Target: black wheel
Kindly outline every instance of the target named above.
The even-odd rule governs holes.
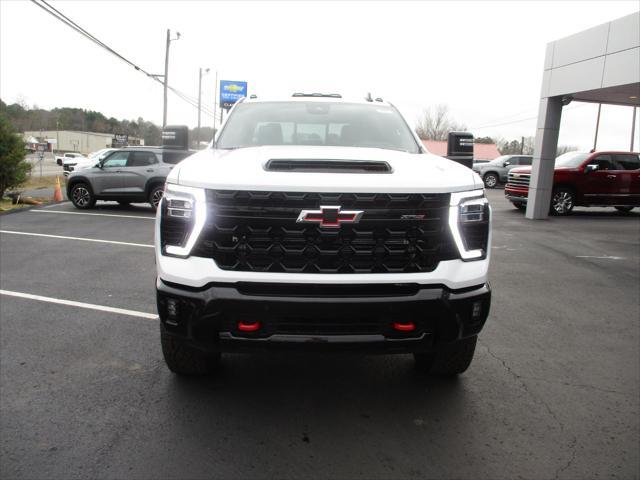
[[[432,375],[445,376],[454,376],[462,373],[466,371],[472,362],[477,341],[477,336],[472,336],[444,346],[442,349],[432,353],[420,353],[414,354],[416,368],[421,371]]]
[[[514,207],[521,211],[526,211],[526,209],[527,205],[523,203],[513,203]]]
[[[499,181],[497,174],[493,173],[488,173],[483,176],[484,183],[486,187],[491,189],[496,187]]]
[[[169,369],[174,373],[185,376],[202,376],[210,374],[219,366],[221,357],[220,353],[207,353],[189,346],[178,338],[172,336],[161,332],[161,343],[164,359]]]
[[[161,185],[157,185],[153,187],[152,187],[149,194],[149,202],[152,206],[156,210],[159,204],[162,199],[164,187]]]
[[[564,187],[559,187],[553,190],[550,210],[552,214],[559,215],[566,215],[570,214],[574,207],[575,203],[575,194],[570,188]]]
[[[634,207],[635,206],[615,206],[614,208],[619,211],[625,213],[627,213],[631,211]]]
[[[71,199],[74,206],[80,209],[87,209],[91,208],[96,204],[96,200],[92,193],[90,186],[84,183],[78,183],[72,186],[70,193]]]

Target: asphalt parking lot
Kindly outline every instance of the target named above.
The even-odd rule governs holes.
[[[532,223],[503,199],[501,190],[488,191],[494,214],[491,281],[494,293],[492,309],[470,369],[456,380],[433,379],[415,373],[411,356],[273,355],[226,355],[221,372],[211,379],[183,380],[169,373],[162,360],[154,297],[153,211],[142,205],[124,208],[106,203],[84,215],[68,202],[0,217],[0,426],[0,478],[512,478],[639,478],[640,328],[640,211],[625,215],[610,209],[578,209],[573,216]],[[123,309],[115,312],[63,301]]]

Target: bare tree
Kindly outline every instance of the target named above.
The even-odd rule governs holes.
[[[557,147],[556,156],[559,156],[565,153],[578,150],[579,149],[575,146],[569,145],[558,145]]]
[[[447,136],[450,131],[458,131],[465,130],[466,126],[457,122],[450,117],[449,108],[446,104],[440,104],[434,107],[430,107],[424,110],[421,118],[417,120],[416,132],[421,139],[442,141],[447,139]]]

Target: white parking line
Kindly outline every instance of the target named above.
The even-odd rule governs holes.
[[[0,290],[0,294],[33,300],[70,306],[119,314],[143,318],[148,319],[155,320],[159,317],[155,314],[125,309],[117,308],[74,301],[48,297],[6,290]]]
[[[0,233],[20,235],[42,237],[60,239],[73,240],[102,243],[121,245],[140,247],[149,248],[154,248],[154,245],[125,242],[96,239],[83,238],[79,237],[64,236],[45,234],[26,232],[13,231],[5,230],[0,230]]]
[[[71,202],[67,201],[65,201],[60,203],[55,203],[51,205],[44,206],[41,208],[47,209],[57,207]]]
[[[73,212],[54,210],[30,210],[30,212],[37,213],[52,213],[57,214],[76,215],[99,216],[111,217],[140,219],[155,220],[155,217],[143,216],[129,215],[113,214],[93,213],[77,212]]]
[[[598,256],[582,255],[580,256],[576,256],[576,258],[587,258],[600,259],[619,260],[623,260],[624,258],[625,257],[609,256],[610,255]]]

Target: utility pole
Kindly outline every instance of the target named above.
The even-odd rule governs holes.
[[[602,104],[599,104],[597,117],[596,128],[595,132],[594,141],[593,151],[595,152],[597,147],[597,143],[599,127],[601,110]]]
[[[178,31],[176,38],[172,39],[170,37],[170,29],[167,29],[166,40],[165,68],[163,79],[164,87],[164,97],[163,120],[163,129],[167,123],[167,107],[168,85],[168,76],[169,54],[169,50],[171,41],[180,39],[180,34]]]
[[[218,101],[218,72],[216,69],[215,76],[214,97],[214,121],[213,125],[214,135],[214,139],[217,132],[216,125],[216,116],[217,112],[216,108]]]
[[[636,117],[636,113],[637,107],[633,106],[633,111],[632,124],[631,135],[630,152],[633,152],[634,146],[635,133]]]
[[[169,58],[170,36],[170,30],[167,28],[166,39],[165,69],[163,80],[164,84],[163,123],[163,129],[167,123],[167,108],[168,86],[168,70]]]
[[[200,139],[201,117],[201,83],[203,74],[202,72],[202,68],[200,68],[199,71],[198,95],[198,116],[196,136],[196,149],[200,149]],[[205,74],[209,73],[209,68],[205,69]]]
[[[524,151],[524,136],[522,136],[521,139],[520,154],[522,155]]]

